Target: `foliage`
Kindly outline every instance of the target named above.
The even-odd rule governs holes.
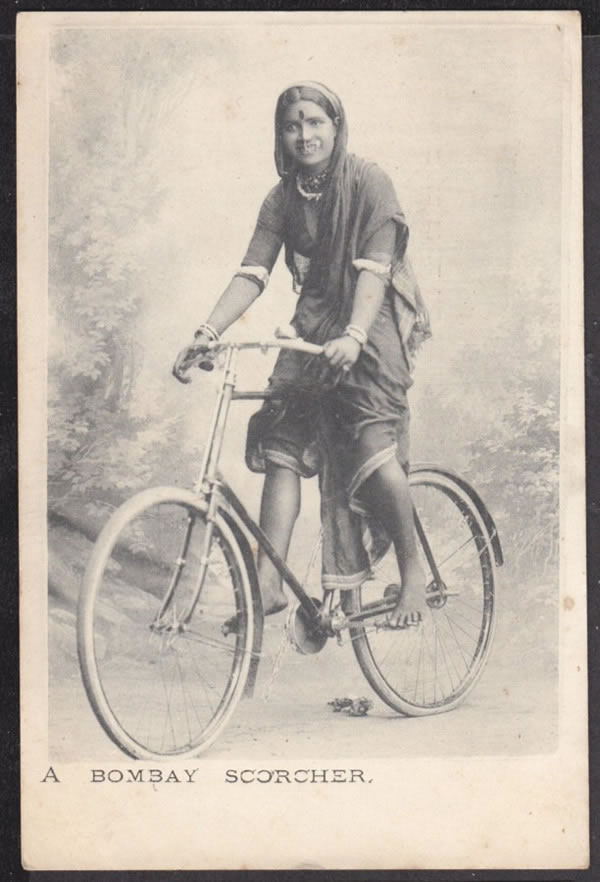
[[[511,578],[542,584],[547,597],[549,584],[556,585],[558,542],[559,428],[559,297],[549,268],[533,269],[520,288],[504,294],[505,313],[487,322],[483,311],[480,326],[467,339],[441,340],[442,351],[434,354],[440,373],[420,389],[417,375],[417,391],[421,393],[414,422],[416,458],[441,461],[464,473],[480,493],[496,521]],[[494,288],[492,276],[482,280],[482,287]],[[496,288],[507,290],[506,282],[496,284]]]
[[[511,564],[522,577],[541,576],[551,567],[556,567],[559,537],[558,516],[559,449],[559,427],[557,402],[554,393],[541,398],[529,387],[518,394],[511,409],[491,427],[489,433],[470,445],[471,458],[471,472],[477,474],[478,485],[485,497],[494,499],[494,511],[505,547],[510,550]]]
[[[180,416],[164,411],[141,413],[132,407],[132,395],[144,352],[135,342],[146,299],[154,294],[160,282],[150,271],[152,251],[162,231],[160,212],[164,195],[161,185],[161,137],[190,81],[188,53],[169,53],[169,45],[162,34],[160,52],[156,51],[156,35],[142,33],[115,46],[108,33],[70,32],[59,33],[52,48],[54,77],[51,104],[49,223],[50,336],[49,381],[49,494],[51,506],[76,498],[103,505],[156,478],[164,471],[164,449],[170,442],[175,449]]]

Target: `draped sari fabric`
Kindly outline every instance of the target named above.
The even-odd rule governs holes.
[[[430,334],[427,314],[406,255],[408,229],[389,176],[377,165],[346,152],[347,125],[340,99],[325,87],[313,82],[296,85],[306,101],[322,95],[335,115],[337,129],[334,149],[330,160],[328,182],[321,199],[317,231],[310,253],[310,263],[291,323],[302,338],[321,344],[341,336],[351,317],[357,279],[374,234],[391,221],[396,232],[387,287],[383,303],[369,331],[368,340],[352,370],[346,374],[335,373],[323,358],[290,351],[280,352],[269,384],[281,399],[279,405],[269,401],[250,419],[246,455],[248,467],[263,472],[267,460],[307,476],[319,473],[323,535],[323,585],[327,588],[356,588],[369,574],[369,557],[364,542],[367,520],[379,551],[387,540],[374,512],[368,511],[360,496],[361,486],[377,468],[394,456],[406,469],[408,461],[408,409],[406,392],[411,384],[412,355],[419,341]],[[294,254],[303,215],[302,197],[296,186],[296,169],[283,151],[280,135],[282,114],[285,108],[284,92],[277,104],[275,162],[282,181],[267,197],[262,212],[270,229],[282,237],[288,267],[294,273]]]

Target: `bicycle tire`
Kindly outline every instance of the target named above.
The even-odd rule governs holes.
[[[352,645],[363,674],[378,696],[397,712],[410,716],[424,716],[451,710],[460,704],[477,683],[490,653],[495,623],[495,593],[493,561],[488,534],[481,515],[464,489],[448,475],[433,468],[425,468],[410,475],[411,495],[444,583],[449,593],[441,607],[439,594],[430,593],[423,623],[417,628],[398,630],[390,628],[385,618],[374,624],[372,620],[350,627]],[[393,546],[374,566],[373,578],[353,593],[352,609],[358,611],[371,600],[381,598],[386,584],[400,581]],[[430,586],[434,583],[420,547]],[[453,529],[457,530],[458,536],[450,535]],[[463,550],[470,552],[467,560]]]
[[[224,517],[217,510],[207,561],[207,570],[199,600],[184,631],[170,626],[188,610],[198,580],[202,543],[207,530],[206,505],[191,491],[170,487],[158,487],[138,493],[115,511],[97,539],[86,571],[78,609],[77,639],[81,673],[87,696],[98,721],[111,740],[127,754],[139,759],[185,758],[198,755],[214,742],[229,720],[243,692],[251,662],[254,628],[251,586],[241,550]],[[223,624],[236,616],[238,625],[228,636],[223,633]]]

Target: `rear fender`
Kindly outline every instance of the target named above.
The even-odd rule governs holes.
[[[458,485],[467,495],[480,516],[485,526],[497,566],[503,566],[504,558],[496,525],[490,513],[482,499],[474,488],[462,476],[450,469],[427,463],[418,463],[410,468],[410,474],[416,474],[423,471],[432,471],[450,479]]]

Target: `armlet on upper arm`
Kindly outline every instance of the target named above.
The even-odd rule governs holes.
[[[365,270],[372,273],[385,282],[389,282],[391,279],[391,263],[385,264],[369,259],[357,259],[353,261],[353,267],[359,271]]]
[[[270,275],[267,269],[261,266],[246,266],[242,265],[234,274],[234,276],[240,276],[254,281],[259,285],[261,293],[269,282]]]

